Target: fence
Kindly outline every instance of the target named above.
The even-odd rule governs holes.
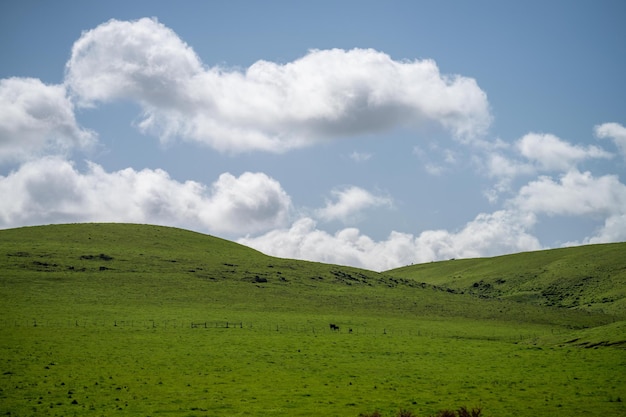
[[[363,336],[440,337],[462,339],[493,340],[516,342],[553,334],[560,334],[566,330],[553,329],[541,334],[532,333],[516,334],[504,334],[496,331],[492,335],[484,334],[476,334],[472,332],[462,333],[444,329],[436,330],[431,327],[423,328],[416,326],[411,328],[354,326],[344,325],[339,326],[328,324],[307,324],[254,322],[214,320],[164,319],[160,320],[146,319],[103,320],[83,319],[50,320],[46,319],[23,319],[0,319],[0,328],[43,329],[68,329],[72,328],[81,329],[128,329],[162,331],[177,329],[181,330],[198,332],[214,330],[250,331],[255,332],[306,334],[336,334]]]

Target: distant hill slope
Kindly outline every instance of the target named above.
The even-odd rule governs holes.
[[[256,320],[267,312],[315,317],[333,316],[368,317],[372,320],[392,319],[413,320],[429,317],[522,322],[585,328],[611,323],[615,319],[609,315],[558,309],[510,301],[493,301],[445,290],[435,278],[431,286],[422,276],[423,269],[444,266],[448,268],[483,262],[476,260],[431,264],[383,273],[343,266],[271,257],[239,244],[207,235],[170,227],[131,224],[93,223],[40,226],[0,230],[0,298],[5,300],[0,320],[32,319],[41,316],[62,318],[93,317],[117,319],[124,315],[131,317],[194,317],[207,314],[224,317],[252,317]],[[475,272],[485,280],[493,276],[495,280],[508,275],[489,269],[488,278],[480,269]],[[448,274],[440,270],[436,273],[425,272],[430,277],[459,275],[459,271]],[[517,274],[532,274],[532,268],[525,272],[516,267]],[[473,288],[471,278],[467,285]]]
[[[39,226],[0,230],[0,254],[4,271],[13,270],[68,274],[78,272],[106,272],[110,274],[149,273],[156,275],[166,274],[171,277],[194,277],[211,280],[231,279],[258,283],[277,282],[291,280],[313,280],[321,282],[346,282],[352,284],[397,284],[397,278],[382,275],[378,273],[354,268],[271,257],[245,246],[223,239],[182,229],[161,226],[111,223],[88,223]],[[411,286],[414,281],[406,281]]]
[[[482,297],[515,300],[541,305],[574,308],[597,311],[626,316],[626,243],[616,243],[581,246],[515,254],[490,258],[452,260],[407,266],[385,272],[400,278],[441,286],[456,292],[468,293]]]

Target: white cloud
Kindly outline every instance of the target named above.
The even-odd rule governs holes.
[[[481,213],[458,230],[426,230],[416,235],[406,233],[392,232],[386,240],[376,241],[355,228],[345,228],[331,234],[318,228],[314,220],[310,218],[303,218],[293,224],[290,228],[274,230],[263,235],[241,239],[240,242],[272,255],[316,261],[351,265],[381,271],[408,264],[455,258],[481,257],[543,249],[539,239],[532,234],[533,229],[540,226],[541,216],[575,216],[591,218],[605,222],[593,235],[580,240],[584,243],[600,243],[626,240],[626,187],[615,174],[595,177],[590,173],[572,169],[556,180],[545,175],[522,186],[515,195],[504,203],[505,208],[491,213]],[[326,207],[341,206],[339,197],[336,202]],[[514,167],[515,172],[528,168]]]
[[[535,217],[530,214],[523,214],[515,211],[501,210],[489,214],[481,213],[473,220],[469,222],[458,232],[451,232],[444,230],[425,231],[420,234],[416,240],[419,251],[418,262],[452,258],[465,258],[493,256],[509,253],[542,249],[537,238],[527,232],[535,223]]]
[[[212,186],[212,192],[210,202],[202,212],[201,217],[205,224],[211,225],[212,230],[231,233],[254,233],[285,225],[288,222],[291,208],[291,200],[287,193],[283,190],[279,182],[262,173],[254,173],[246,172],[237,178],[228,173],[222,174]]]
[[[616,123],[605,123],[595,127],[595,133],[598,138],[608,138],[612,139],[615,144],[618,148],[623,157],[626,159],[626,127],[620,124]]]
[[[626,214],[618,214],[609,217],[605,220],[604,224],[595,235],[584,240],[584,244],[612,243],[610,242],[622,242],[626,241]]]
[[[597,147],[593,146],[584,147],[573,145],[551,134],[545,134],[529,133],[519,140],[517,144],[520,153],[529,160],[538,164],[539,169],[545,171],[566,171],[571,168],[575,167],[577,163],[583,160],[593,158],[611,158],[611,154]]]
[[[172,30],[152,19],[143,18],[134,22],[111,20],[92,30],[84,32],[72,47],[71,58],[67,63],[65,82],[80,106],[93,106],[96,102],[130,98],[134,99],[147,106],[177,107],[187,103],[193,105],[193,98],[187,88],[189,80],[204,71],[199,58]]]
[[[509,201],[509,206],[513,209],[530,212],[536,215],[546,214],[550,216],[578,216],[602,220],[603,223],[592,236],[585,237],[577,241],[567,242],[566,246],[626,241],[626,185],[622,183],[616,175],[607,175],[595,177],[589,172],[581,172],[574,170],[564,175],[557,182],[549,177],[541,177],[521,188],[517,196]]]
[[[416,145],[412,148],[412,153],[418,157],[423,164],[424,170],[430,175],[435,176],[439,176],[449,171],[451,167],[458,164],[458,153],[450,149],[441,149],[437,144],[433,143],[426,149]]]
[[[626,185],[622,184],[616,175],[607,175],[596,178],[589,172],[582,173],[576,170],[572,170],[562,176],[558,182],[547,176],[543,176],[536,180],[529,183],[521,188],[517,196],[510,202],[511,206],[524,211],[538,214],[559,215],[567,215],[604,217],[626,212]]]
[[[502,193],[510,192],[513,180],[519,177],[529,177],[535,175],[539,172],[565,172],[577,169],[577,165],[584,160],[596,158],[610,159],[614,155],[596,146],[585,146],[574,145],[551,134],[528,133],[512,145],[505,145],[500,141],[491,148],[486,148],[483,165],[488,176],[497,179],[497,183],[484,193],[490,202],[496,202]]]
[[[535,169],[532,164],[527,163],[515,160],[504,155],[498,151],[492,151],[485,156],[485,161],[477,160],[479,165],[483,165],[487,175],[492,178],[496,178],[496,183],[487,190],[483,192],[484,195],[490,203],[494,204],[500,199],[500,195],[511,191],[513,179],[519,176],[531,175],[535,173]]]
[[[275,230],[260,236],[238,239],[241,243],[275,256],[349,265],[380,271],[386,270],[409,264],[453,258],[487,256],[493,256],[507,253],[541,249],[538,240],[526,231],[535,223],[532,216],[519,216],[513,212],[499,211],[492,214],[481,214],[456,233],[443,230],[425,231],[418,236],[393,231],[386,240],[376,242],[355,228],[345,228],[333,234],[317,229],[315,221],[310,218],[303,218],[297,221],[288,229]]]
[[[375,242],[370,238],[361,234],[357,228],[349,228],[341,230],[334,234],[330,234],[317,228],[314,220],[310,218],[302,218],[294,223],[289,229],[275,230],[261,236],[239,239],[239,243],[255,248],[261,251],[275,256],[354,266],[375,270],[384,270],[409,263],[414,259],[414,244],[412,236],[393,232],[387,241]]]
[[[349,156],[350,158],[356,162],[365,162],[371,159],[373,155],[370,153],[353,151]]]
[[[534,167],[530,164],[511,159],[506,156],[499,153],[492,153],[487,156],[487,171],[490,176],[502,179],[511,179],[521,175],[529,175],[534,173],[535,171]]]
[[[595,235],[584,239],[586,243],[626,240],[626,187],[614,176],[593,177],[590,173],[569,172],[557,182],[545,176],[522,187],[517,196],[506,203],[507,209],[479,215],[458,230],[426,230],[417,235],[393,231],[385,240],[376,241],[355,228],[343,228],[332,234],[318,229],[314,219],[304,217],[285,228],[292,210],[290,198],[277,181],[261,173],[245,173],[238,177],[227,173],[222,175],[209,187],[193,181],[179,182],[171,179],[165,171],[127,169],[109,173],[96,164],[89,163],[86,173],[81,173],[69,162],[60,158],[51,157],[25,163],[20,169],[0,179],[0,194],[7,197],[0,200],[0,227],[13,227],[21,225],[78,221],[107,221],[164,224],[204,231],[237,234],[266,233],[255,237],[241,238],[239,242],[276,256],[351,265],[376,270],[385,270],[408,264],[453,258],[479,257],[541,249],[538,239],[531,234],[541,214],[560,215],[595,216],[606,221]],[[333,218],[345,218],[371,204],[372,194],[352,186],[335,194],[337,198],[320,211]]]
[[[541,216],[575,216],[591,218],[605,222],[594,235],[582,239],[586,243],[594,243],[626,240],[626,187],[616,175],[593,176],[590,172],[581,172],[574,168],[576,164],[587,158],[606,158],[609,154],[597,148],[574,146],[551,135],[527,135],[508,149],[520,153],[528,162],[511,159],[501,153],[507,150],[500,145],[494,153],[488,154],[488,171],[500,181],[489,197],[495,202],[497,193],[509,188],[511,178],[523,175],[530,176],[538,171],[568,169],[557,180],[544,175],[527,183],[503,204],[504,209],[489,213],[481,213],[458,230],[425,230],[417,235],[392,232],[386,240],[375,241],[355,228],[342,229],[332,234],[317,228],[314,219],[303,218],[287,229],[275,230],[264,235],[240,240],[241,242],[273,255],[351,265],[376,270],[384,270],[407,264],[454,258],[480,257],[542,249],[542,245],[531,232],[542,221]],[[336,202],[329,204],[317,214],[327,212],[328,217],[341,217],[341,213],[349,213],[350,201],[360,201],[349,198],[345,195],[336,194]],[[416,147],[413,152],[421,158],[425,158],[425,151]]]
[[[321,140],[388,129],[400,125],[440,124],[459,138],[468,140],[484,133],[492,120],[486,95],[471,78],[442,75],[432,60],[396,61],[384,53],[369,49],[334,50],[313,50],[300,59],[285,64],[257,61],[245,71],[215,67],[204,68],[195,53],[172,31],[151,18],[131,22],[109,21],[83,34],[72,49],[72,55],[67,65],[66,82],[79,105],[93,105],[100,101],[129,98],[138,101],[144,109],[144,118],[139,124],[140,128],[165,140],[177,137],[202,143],[222,151],[237,152],[252,150],[279,152],[310,145]]]
[[[74,109],[71,101],[67,98],[65,88],[59,85],[46,85],[39,80],[30,78],[9,78],[0,80],[0,161],[7,160],[22,161],[47,152],[65,152],[75,147],[85,148],[95,143],[96,137],[95,133],[78,126],[74,114]]]
[[[224,173],[209,190],[203,185],[193,181],[180,182],[173,180],[165,171],[145,169],[138,172],[131,168],[109,173],[97,164],[89,163],[87,172],[81,173],[69,162],[61,158],[49,157],[24,163],[18,170],[0,178],[0,227],[14,227],[25,225],[66,222],[101,221],[161,224],[222,233],[249,233],[265,231],[284,224],[291,205],[289,198],[276,181],[261,173],[244,173],[239,178]]]
[[[445,172],[445,168],[444,166],[432,163],[426,163],[424,166],[425,171],[430,175],[435,176],[440,176]]]
[[[392,200],[388,197],[377,196],[364,189],[354,186],[341,189],[336,189],[330,192],[336,198],[335,202],[327,200],[324,208],[316,210],[316,215],[323,220],[328,221],[339,220],[343,222],[348,222],[357,220],[360,212],[370,207],[385,206],[392,207]]]

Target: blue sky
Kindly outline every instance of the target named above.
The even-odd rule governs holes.
[[[626,240],[626,53],[625,4],[620,1],[579,2],[411,1],[277,2],[150,2],[3,1],[0,10],[0,228],[68,222],[107,221],[160,224],[186,228],[244,243],[272,255],[354,265],[376,270],[441,259],[484,256],[572,245]]]

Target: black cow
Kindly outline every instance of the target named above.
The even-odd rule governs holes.
[[[334,331],[338,331],[340,330],[339,326],[336,325],[331,323],[330,325],[330,329]]]

